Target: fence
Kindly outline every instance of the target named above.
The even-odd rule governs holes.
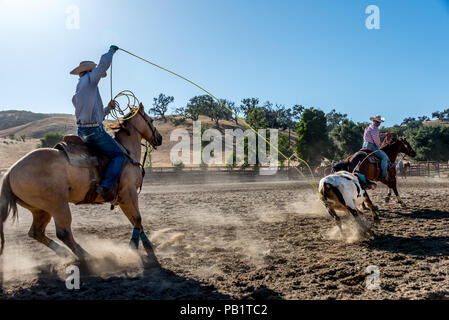
[[[189,167],[180,168],[170,167],[151,167],[145,168],[147,172],[162,173],[180,172],[187,173],[208,174],[219,173],[224,174],[229,173],[235,175],[239,174],[244,175],[259,174],[258,167],[250,166],[243,168],[239,167],[215,166],[206,167],[194,166]],[[410,167],[406,167],[406,175],[409,176],[445,177],[449,177],[449,162],[424,161],[422,162],[411,162]],[[286,175],[289,179],[303,179],[302,175],[298,173],[294,166],[279,166],[277,169],[278,173],[282,175]],[[308,168],[302,167],[296,167],[307,177],[311,176]],[[401,172],[397,174],[401,177]]]
[[[440,177],[449,177],[449,162],[426,161],[427,162],[416,162],[410,163],[410,167],[406,168],[406,176],[417,176]]]

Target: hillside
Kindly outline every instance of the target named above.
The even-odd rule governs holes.
[[[39,142],[39,138],[43,137],[46,132],[61,132],[64,134],[76,134],[77,130],[74,116],[70,115],[48,115],[48,117],[10,128],[0,131],[0,168],[7,168],[27,153],[35,149]],[[170,152],[173,146],[180,141],[170,141],[170,136],[175,129],[186,129],[192,136],[192,121],[188,120],[183,124],[176,126],[173,123],[177,116],[169,115],[166,123],[161,120],[155,119],[154,124],[163,137],[163,144],[152,153],[152,158],[153,166],[157,167],[162,166],[171,166],[170,156]],[[243,128],[237,125],[232,121],[220,121],[220,125],[219,129],[222,134],[224,147],[224,129],[230,129]],[[200,116],[198,120],[209,128],[214,128],[215,123],[205,116]],[[292,131],[292,140],[296,137],[296,133]],[[25,136],[25,142],[20,138]],[[11,135],[15,135],[13,139],[10,139]],[[192,145],[192,138],[189,143]],[[287,132],[281,132],[283,135]]]
[[[445,126],[449,126],[449,121],[445,120],[428,120],[430,121],[425,121],[421,123],[425,126],[433,126],[438,125]]]
[[[29,111],[15,110],[9,110],[5,111],[0,111],[0,130],[2,130],[18,126],[34,121],[50,117],[52,115],[50,114],[34,113]]]
[[[14,134],[15,137],[19,137],[24,135],[28,138],[40,138],[44,136],[48,132],[61,132],[71,134],[76,133],[76,128],[75,117],[71,115],[48,115],[48,117],[30,122],[18,126],[7,128],[9,129],[0,130],[0,137],[4,138]],[[0,121],[0,125],[3,123]]]

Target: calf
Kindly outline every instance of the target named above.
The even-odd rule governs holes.
[[[320,180],[319,187],[319,191],[321,200],[327,209],[329,213],[334,219],[341,231],[341,223],[340,219],[336,214],[335,210],[341,210],[349,213],[353,215],[357,223],[364,229],[363,225],[360,220],[358,206],[364,203],[368,206],[373,216],[374,222],[379,223],[379,218],[366,190],[367,189],[374,189],[377,185],[369,181],[362,175],[356,172],[357,173],[352,174],[346,171],[340,171],[327,176]]]

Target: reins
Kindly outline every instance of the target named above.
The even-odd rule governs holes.
[[[145,150],[143,159],[142,163],[139,162],[135,160],[130,156],[130,152],[129,151],[123,144],[119,139],[117,135],[120,131],[124,131],[129,137],[130,133],[129,131],[126,127],[127,124],[131,125],[142,137],[142,133],[138,130],[136,126],[129,122],[125,122],[127,123],[123,126],[121,122],[119,125],[120,126],[118,131],[116,134],[115,139],[123,148],[126,152],[126,154],[129,159],[131,163],[131,164],[139,166],[141,169],[142,179],[141,184],[140,184],[138,193],[140,194],[142,187],[143,183],[143,179],[145,175],[145,169],[144,167],[148,153],[153,149],[156,149],[156,147],[151,145],[147,142],[145,144],[141,143],[140,144],[140,145],[145,147]],[[149,126],[152,131],[154,138],[155,132],[155,130],[151,124],[144,118],[144,119]],[[149,151],[150,147],[151,149],[150,151]]]
[[[387,133],[379,149],[374,151],[370,153],[361,161],[357,164],[353,171],[353,173],[359,170],[362,164],[372,155],[379,151],[381,151],[381,147],[382,148],[387,145],[391,144],[392,139],[390,138],[392,135],[392,133]]]

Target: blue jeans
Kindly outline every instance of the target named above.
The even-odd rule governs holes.
[[[106,132],[102,126],[97,127],[78,127],[78,135],[85,143],[97,148],[104,154],[108,156],[111,160],[106,169],[102,180],[100,186],[106,189],[110,189],[119,178],[126,160],[126,155],[115,140]]]
[[[389,159],[385,152],[379,149],[380,148],[373,143],[369,142],[364,142],[362,148],[371,150],[372,151],[378,151],[373,154],[375,155],[381,159],[381,161],[382,178],[386,178],[388,171],[388,167]]]

